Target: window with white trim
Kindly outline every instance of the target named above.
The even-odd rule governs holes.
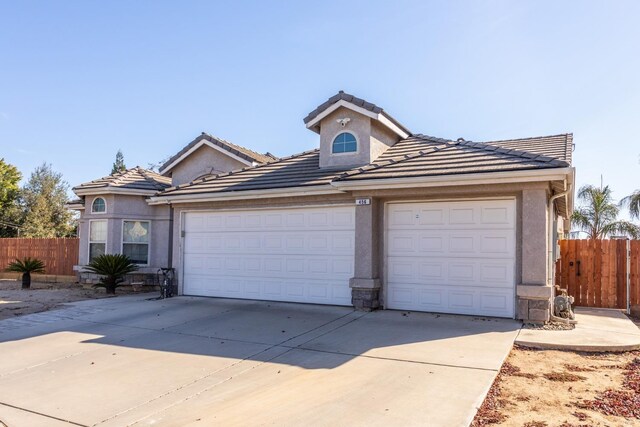
[[[357,141],[354,135],[348,132],[343,132],[338,135],[334,140],[332,146],[332,153],[338,153],[357,152]]]
[[[123,221],[122,253],[130,258],[135,263],[139,265],[148,265],[149,257],[149,230],[150,226],[149,221]]]
[[[91,212],[94,213],[105,213],[106,211],[106,203],[105,199],[101,197],[98,197],[93,200],[92,205]]]
[[[107,220],[98,220],[96,221],[90,221],[89,226],[89,263],[96,257],[105,254],[106,250],[107,230]]]

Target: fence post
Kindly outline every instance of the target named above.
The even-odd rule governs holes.
[[[631,242],[629,238],[626,241],[626,292],[627,300],[626,311],[628,315],[631,314],[631,289],[630,278],[631,274],[630,269],[630,264],[631,251],[630,244]]]

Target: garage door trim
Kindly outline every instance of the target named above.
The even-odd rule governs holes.
[[[225,213],[241,212],[242,213],[252,213],[267,212],[267,217],[269,212],[279,211],[290,212],[295,212],[300,210],[309,211],[312,215],[315,208],[319,212],[325,210],[329,210],[343,208],[351,208],[353,216],[351,220],[353,229],[352,230],[351,244],[354,245],[355,231],[355,207],[353,203],[345,202],[339,202],[335,203],[318,203],[302,204],[291,206],[283,205],[259,206],[253,207],[249,206],[241,207],[242,206],[220,208],[218,209],[210,207],[195,208],[181,209],[179,213],[180,218],[179,253],[178,261],[180,270],[179,274],[180,282],[179,281],[180,294],[187,295],[185,289],[187,284],[185,279],[188,275],[188,263],[186,257],[189,252],[188,243],[189,230],[187,228],[187,220],[188,214],[197,213],[203,213],[222,214],[223,218]],[[211,295],[209,296],[224,298],[248,298],[258,300],[285,301],[290,301],[286,299],[252,298],[245,296],[239,296]],[[298,301],[302,303],[329,304],[334,304],[333,302],[315,301]],[[314,230],[315,226],[311,223],[305,223],[311,227],[311,234],[319,230]],[[333,226],[329,225],[319,227],[325,227],[329,230]],[[286,231],[287,225],[284,225],[285,228],[278,231]],[[280,278],[286,281],[286,274]],[[293,231],[301,231],[294,226]],[[344,284],[348,289],[348,279]],[[269,276],[264,278],[267,283],[269,280]],[[264,252],[264,256],[269,256],[268,252]],[[349,304],[341,301],[340,305]],[[218,248],[216,253],[220,254],[220,248]],[[282,294],[283,298],[287,298],[289,296]],[[229,253],[233,258],[233,250]],[[206,251],[200,256],[206,256]],[[352,250],[349,255],[353,258]],[[257,234],[264,234],[260,230]],[[223,276],[216,276],[214,272],[214,277],[225,277]],[[242,295],[245,293],[241,292],[237,295]],[[283,255],[285,260],[288,255]],[[214,250],[213,255],[215,256],[216,250]],[[315,280],[310,278],[311,283]],[[213,294],[218,291],[212,290]],[[241,287],[243,287],[251,284],[246,284]],[[270,235],[267,231],[266,236]],[[285,281],[284,287],[287,288]],[[222,283],[226,283],[223,279]],[[223,257],[226,257],[223,252]],[[339,228],[336,230],[339,232]],[[197,232],[197,230],[191,230]],[[236,277],[232,277],[234,280]]]

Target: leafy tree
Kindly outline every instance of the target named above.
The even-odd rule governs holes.
[[[53,171],[50,164],[44,163],[36,168],[23,188],[21,194],[22,207],[24,212],[22,235],[26,237],[39,237],[44,238],[69,236],[73,232],[72,215],[64,206],[68,201],[67,193],[69,186],[62,178],[61,174]]]
[[[22,273],[22,289],[29,289],[31,284],[31,273],[45,273],[45,268],[44,263],[39,259],[27,257],[21,260],[17,259],[9,264],[6,271],[13,272],[17,272]]]
[[[112,168],[111,175],[113,175],[117,173],[123,172],[126,170],[126,166],[124,162],[124,158],[123,154],[121,150],[118,150],[115,161],[113,164]]]
[[[632,218],[640,219],[640,190],[637,190],[630,195],[621,200],[621,205],[629,208],[629,211]]]
[[[94,286],[105,287],[107,294],[115,294],[116,288],[120,286],[127,274],[137,271],[137,265],[132,262],[126,255],[120,254],[104,254],[93,258],[89,264],[84,268],[89,272],[96,274],[101,275],[100,282]]]
[[[4,161],[4,159],[0,158],[0,237],[14,237],[17,233],[17,223],[20,222],[20,212],[18,203],[19,193],[19,182],[22,176],[16,167]]]
[[[622,235],[636,238],[640,237],[640,227],[630,222],[622,220],[618,220],[619,209],[618,205],[614,202],[611,191],[608,186],[601,188],[589,185],[585,185],[579,189],[577,196],[584,203],[572,213],[572,223],[588,234],[590,239],[600,239],[610,237],[614,235]]]

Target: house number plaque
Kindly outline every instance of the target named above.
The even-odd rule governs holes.
[[[371,203],[371,199],[369,198],[356,198],[355,203],[357,205],[370,205]]]

